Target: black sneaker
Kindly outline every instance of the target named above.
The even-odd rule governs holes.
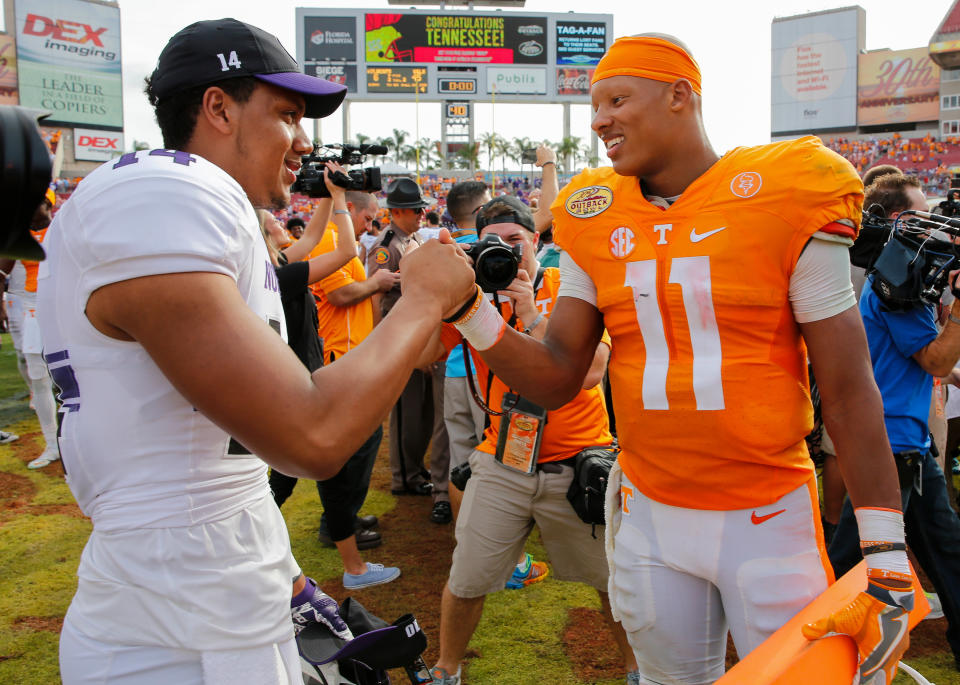
[[[369,515],[356,517],[356,527],[359,529],[372,529],[378,527],[379,521],[377,515]]]
[[[447,501],[438,501],[434,503],[430,516],[431,521],[438,524],[449,524],[452,520],[452,511],[450,503]]]
[[[365,529],[360,529],[355,534],[358,550],[370,549],[378,547],[382,544],[382,537],[378,532]],[[318,540],[323,547],[332,548],[336,546],[330,537],[328,532],[322,530],[318,532]]]

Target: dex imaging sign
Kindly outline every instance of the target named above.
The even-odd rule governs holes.
[[[92,125],[120,130],[123,126],[121,84],[120,39],[120,20],[118,7],[82,2],[63,3],[53,0],[19,0],[16,4],[16,21],[19,91],[21,105],[49,110],[53,113],[46,123],[72,125]]]
[[[124,144],[122,133],[109,131],[82,129],[74,129],[74,156],[76,160],[95,161],[106,161],[122,154]]]

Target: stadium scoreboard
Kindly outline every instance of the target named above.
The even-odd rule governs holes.
[[[447,101],[480,101],[529,102],[534,95],[538,102],[587,103],[592,72],[612,41],[613,17],[607,14],[480,12],[413,10],[296,8],[297,59],[306,73],[347,85],[349,101]]]

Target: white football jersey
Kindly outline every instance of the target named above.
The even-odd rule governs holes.
[[[103,165],[86,177],[56,216],[44,246],[48,255],[38,275],[38,300],[45,358],[62,400],[60,447],[70,489],[98,531],[187,526],[226,518],[269,492],[266,465],[256,456],[227,454],[229,436],[197,410],[174,388],[140,344],[112,339],[97,331],[86,318],[85,307],[91,292],[110,283],[151,275],[199,271],[225,274],[235,280],[241,295],[255,313],[287,339],[276,277],[253,208],[239,184],[220,168],[196,155],[155,149],[128,154]]]

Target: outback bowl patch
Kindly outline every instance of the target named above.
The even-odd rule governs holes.
[[[613,193],[611,189],[605,186],[590,186],[573,192],[566,201],[565,208],[570,215],[579,218],[588,218],[598,215],[611,206],[613,199]]]
[[[389,259],[389,249],[381,247],[376,250],[374,257],[376,263],[381,265],[387,263]]]

